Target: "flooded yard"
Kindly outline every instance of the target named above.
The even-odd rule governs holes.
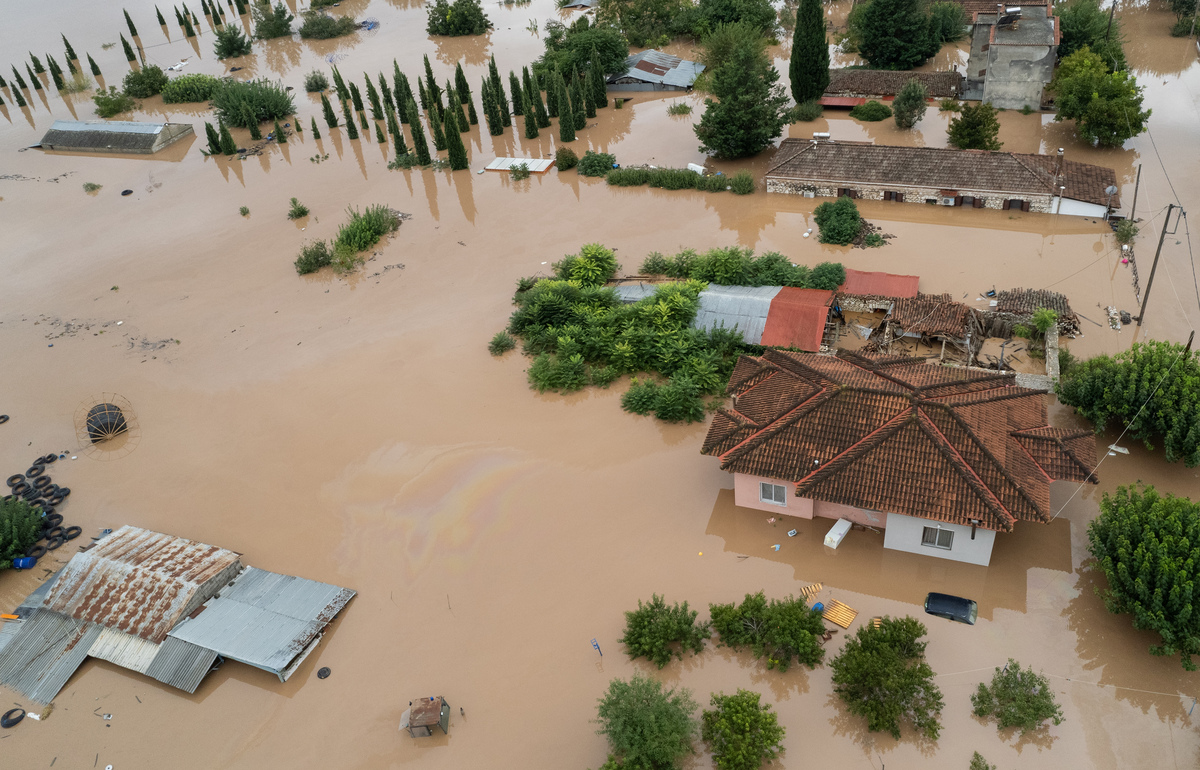
[[[855,269],[920,275],[920,289],[974,304],[992,287],[1053,288],[1085,319],[1069,348],[1079,356],[1118,351],[1143,338],[1184,341],[1200,315],[1192,261],[1200,234],[1168,234],[1143,327],[1107,328],[1104,306],[1137,312],[1132,275],[1107,223],[1074,217],[862,201],[863,216],[894,236],[883,249],[841,249],[803,238],[819,199],[609,187],[603,181],[555,171],[523,181],[475,172],[496,156],[552,156],[558,135],[466,133],[470,171],[388,171],[391,148],[326,130],[303,73],[335,63],[347,79],[399,67],[414,79],[427,53],[440,80],[460,61],[475,88],[492,53],[503,76],[540,56],[543,43],[525,25],[563,16],[549,0],[525,6],[484,5],[497,28],[479,39],[428,39],[423,5],[407,0],[345,0],[338,11],[379,20],[379,29],[328,42],[268,41],[242,60],[215,61],[210,28],[188,41],[172,23],[168,42],[149,1],[128,1],[150,64],[187,63],[184,72],[265,76],[291,85],[305,133],[241,161],[202,156],[202,107],[146,99],[134,119],[192,122],[200,134],[150,158],[72,155],[31,149],[55,119],[93,118],[89,94],[64,98],[49,87],[21,109],[7,95],[0,111],[0,260],[5,298],[0,316],[0,467],[16,472],[47,451],[72,450],[54,476],[75,491],[62,513],[88,537],[127,523],[232,549],[258,567],[349,587],[359,593],[290,681],[230,661],[189,695],[103,661],[89,660],[58,695],[52,716],[0,733],[5,767],[224,768],[598,768],[607,750],[590,719],[610,679],[643,672],[691,689],[702,704],[711,692],[756,689],[774,704],[787,733],[781,767],[966,767],[974,750],[1003,768],[1162,768],[1200,765],[1199,676],[1147,651],[1157,638],[1106,612],[1086,561],[1086,530],[1104,492],[1140,480],[1200,500],[1200,474],[1123,439],[1131,454],[1105,457],[1098,485],[1054,484],[1055,521],[998,536],[990,568],[882,550],[882,535],[855,530],[835,552],[821,545],[825,521],[779,520],[733,505],[733,479],[699,451],[706,425],[670,425],[620,411],[627,380],[565,397],[530,390],[519,350],[493,359],[485,342],[506,325],[514,283],[592,241],[615,248],[624,273],[635,273],[647,252],[734,245],[781,252],[802,265],[833,259]],[[717,647],[659,671],[622,654],[623,613],[654,592],[701,609],[760,590],[782,598],[814,582],[859,612],[851,631],[873,616],[915,614],[929,626],[928,658],[947,700],[937,745],[871,732],[834,697],[828,668],[768,671],[761,661]],[[1137,264],[1143,288],[1168,203],[1200,211],[1200,68],[1193,43],[1166,35],[1172,14],[1159,4],[1122,7],[1129,59],[1153,111],[1149,132],[1112,151],[1086,147],[1050,115],[1001,114],[1005,150],[1052,153],[1114,168],[1127,214],[1139,165]],[[598,111],[572,147],[612,152],[623,165],[705,163],[690,125],[703,108],[702,96],[634,94],[631,103]],[[116,6],[75,1],[8,8],[3,50],[59,51],[61,34],[94,57],[113,86],[128,69],[116,37],[126,29]],[[970,715],[969,694],[1010,656],[1050,676],[1066,721],[1022,740]],[[348,208],[378,203],[412,215],[354,276],[296,275],[292,262],[305,240],[333,237]],[[130,451],[81,451],[72,421],[78,405],[105,391],[130,401],[141,429]],[[784,134],[944,146],[947,115],[932,108],[915,132],[855,121],[837,110]],[[454,709],[449,735],[417,741],[396,730],[410,699],[443,694]],[[970,596],[980,603],[974,628],[925,617],[920,604],[928,590]],[[65,547],[30,572],[0,573],[0,610],[17,605],[73,547]],[[710,163],[711,168],[765,172],[771,151],[744,163]],[[1076,425],[1079,419],[1048,396],[1054,425]],[[696,107],[691,118],[668,116],[667,104],[683,98]],[[304,221],[285,218],[292,196],[312,210]],[[787,43],[774,54],[786,73]],[[847,631],[827,643],[834,655]]]

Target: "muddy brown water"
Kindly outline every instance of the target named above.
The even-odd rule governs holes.
[[[1104,491],[1140,479],[1200,499],[1199,475],[1124,440],[1132,454],[1105,458],[1098,487],[1054,486],[1055,522],[1000,536],[989,569],[882,551],[877,535],[857,531],[835,552],[820,546],[821,522],[768,523],[765,515],[732,506],[732,480],[698,452],[705,425],[670,426],[620,412],[622,384],[563,397],[530,391],[519,354],[493,360],[483,343],[506,322],[512,283],[592,240],[612,245],[630,272],[648,251],[735,244],[783,253],[802,263],[838,258],[851,267],[921,275],[921,289],[974,301],[994,285],[1056,288],[1085,316],[1103,322],[1103,305],[1137,310],[1130,273],[1104,224],[1076,218],[864,202],[864,214],[896,237],[882,250],[839,249],[802,238],[816,201],[759,193],[748,197],[605,187],[603,182],[555,172],[520,182],[476,170],[497,154],[550,155],[558,139],[468,134],[473,172],[387,171],[387,149],[325,130],[315,142],[307,127],[320,102],[296,92],[305,134],[240,162],[201,156],[202,136],[148,159],[28,152],[54,119],[91,116],[88,98],[43,93],[18,110],[6,89],[0,115],[0,212],[5,302],[0,307],[0,410],[13,416],[0,430],[0,466],[15,472],[46,451],[69,448],[78,458],[55,467],[55,480],[75,490],[63,513],[89,537],[105,526],[141,525],[238,550],[254,566],[353,587],[360,593],[289,683],[231,661],[190,696],[104,662],[88,661],[64,688],[48,721],[27,721],[0,737],[5,766],[224,767],[598,767],[606,748],[590,720],[609,679],[644,671],[697,694],[748,687],[764,692],[788,730],[783,768],[829,764],[964,767],[975,749],[1002,767],[1195,767],[1200,749],[1190,709],[1200,683],[1174,660],[1147,655],[1153,636],[1106,612],[1086,571],[1086,528]],[[759,590],[782,596],[818,580],[860,616],[918,613],[926,590],[966,594],[981,602],[980,624],[972,628],[931,620],[929,656],[947,700],[937,745],[868,733],[833,697],[828,668],[772,673],[746,655],[715,648],[658,672],[621,655],[622,612],[655,591],[700,608]],[[429,40],[419,3],[351,0],[340,9],[380,20],[378,32],[322,43],[270,41],[239,61],[214,61],[209,26],[195,42],[156,27],[151,2],[128,2],[149,61],[167,66],[190,56],[185,72],[269,76],[301,90],[303,74],[333,58],[347,78],[390,71],[393,57],[414,78],[426,52],[443,80],[460,59],[474,87],[493,52],[504,75],[540,54],[527,20],[564,17],[546,0],[524,7],[487,5],[497,29],[477,40]],[[1123,8],[1130,61],[1146,89],[1152,131],[1115,150],[1088,149],[1048,116],[1003,113],[1001,138],[1009,150],[1053,152],[1115,168],[1127,212],[1138,163],[1143,165],[1137,252],[1143,285],[1166,203],[1200,203],[1196,131],[1200,70],[1189,43],[1166,36],[1170,13],[1146,5]],[[625,164],[704,162],[690,127],[704,105],[700,95],[636,95],[622,110],[604,109],[573,145],[611,151]],[[59,51],[64,32],[79,53],[91,52],[113,85],[127,68],[116,36],[125,29],[117,9],[73,0],[46,14],[37,5],[8,9],[4,51]],[[1036,736],[1001,735],[969,714],[969,692],[1011,656],[1050,674],[1067,721]],[[379,202],[413,215],[354,277],[296,277],[291,262],[304,239],[332,237],[347,208]],[[1114,331],[1085,322],[1075,352],[1117,351],[1144,337],[1182,340],[1199,314],[1183,235],[1168,239],[1145,326]],[[80,403],[111,390],[133,403],[139,430],[119,452],[81,451],[72,421]],[[787,129],[795,137],[826,129],[838,138],[944,145],[946,115],[931,112],[913,133],[835,114]],[[415,742],[395,729],[409,699],[441,693],[456,707],[449,736]],[[70,550],[62,549],[32,572],[0,575],[0,605],[12,607]],[[203,110],[147,99],[137,119],[201,122]],[[689,120],[667,116],[666,103],[683,98],[697,109]],[[766,169],[769,153],[744,163],[714,163],[719,170]],[[313,211],[297,224],[284,218],[292,195]],[[1050,400],[1056,425],[1077,420]]]

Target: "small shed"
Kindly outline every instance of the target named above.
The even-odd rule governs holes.
[[[410,707],[405,713],[406,718],[402,720],[401,729],[407,729],[411,737],[428,737],[432,735],[435,726],[440,728],[444,734],[448,733],[450,713],[450,706],[442,696],[431,696],[418,698],[410,701]]]
[[[75,121],[57,120],[42,138],[40,146],[45,150],[75,152],[140,154],[153,154],[181,139],[194,134],[192,124],[135,122],[129,121]]]
[[[627,70],[623,75],[612,76],[608,79],[609,89],[615,91],[690,91],[696,79],[705,68],[703,64],[686,60],[655,50],[647,50],[629,56],[626,61]]]
[[[511,172],[516,166],[524,164],[530,173],[546,173],[554,164],[554,159],[536,158],[497,157],[484,168],[488,171],[494,171]]]

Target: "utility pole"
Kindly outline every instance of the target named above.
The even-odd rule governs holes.
[[[1108,22],[1108,26],[1106,32],[1105,41],[1108,42],[1110,35],[1113,22],[1113,18],[1115,13],[1116,0],[1114,0],[1110,8],[1110,18]]]
[[[1135,215],[1138,192],[1140,185],[1140,176],[1142,168],[1141,162],[1139,163],[1136,177],[1133,201],[1130,212],[1129,219],[1131,222],[1136,223],[1136,219]]]
[[[1185,348],[1184,358],[1185,360],[1189,357],[1195,333],[1193,329],[1189,334],[1189,338]]]
[[[1169,204],[1161,233],[1160,238],[1154,259],[1139,314],[1136,320],[1139,327],[1142,325],[1144,315],[1162,248],[1165,238],[1170,217],[1176,204]]]

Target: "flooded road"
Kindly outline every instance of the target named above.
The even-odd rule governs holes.
[[[623,612],[654,591],[701,608],[759,590],[782,597],[816,581],[866,618],[915,613],[929,589],[973,596],[982,608],[975,628],[930,620],[929,658],[948,702],[937,746],[870,733],[833,698],[828,668],[772,673],[750,657],[715,648],[653,674],[697,694],[752,687],[774,703],[788,732],[782,766],[965,767],[975,749],[1002,767],[1191,768],[1200,756],[1191,706],[1200,682],[1171,659],[1148,655],[1153,638],[1105,611],[1082,564],[1100,493],[1139,479],[1200,500],[1200,475],[1137,447],[1103,462],[1100,487],[1053,486],[1056,521],[999,537],[990,569],[883,551],[873,533],[853,533],[836,552],[820,546],[820,522],[788,526],[732,505],[732,479],[698,451],[706,426],[671,426],[620,411],[624,382],[562,398],[529,390],[520,354],[491,358],[484,343],[506,323],[513,284],[590,241],[614,246],[626,272],[635,272],[646,252],[740,244],[809,264],[836,258],[850,267],[920,275],[923,292],[950,292],[970,303],[993,286],[1061,290],[1080,314],[1101,322],[1103,305],[1137,310],[1130,272],[1105,224],[1075,218],[863,202],[863,214],[896,237],[878,251],[833,248],[802,237],[817,201],[760,193],[750,196],[617,188],[565,171],[516,182],[475,171],[496,155],[551,155],[558,136],[467,134],[472,172],[386,170],[390,149],[323,129],[319,101],[302,92],[303,74],[333,58],[346,78],[391,71],[392,58],[413,79],[427,52],[441,80],[459,59],[474,86],[493,52],[503,75],[537,58],[543,46],[525,24],[561,16],[547,0],[523,7],[486,5],[497,28],[481,39],[432,41],[423,34],[425,11],[419,3],[349,0],[339,10],[380,20],[379,31],[332,42],[271,41],[236,63],[213,60],[209,27],[192,46],[172,24],[169,43],[147,2],[128,2],[150,62],[220,75],[231,65],[293,85],[304,134],[240,162],[201,156],[202,136],[149,159],[25,152],[56,119],[90,118],[87,95],[65,102],[53,90],[17,109],[6,88],[0,115],[0,213],[5,301],[0,308],[0,413],[0,467],[21,470],[38,454],[77,446],[72,418],[81,401],[109,390],[135,406],[141,434],[131,452],[77,452],[54,476],[75,491],[62,513],[88,535],[129,523],[232,548],[254,566],[347,586],[360,593],[289,682],[230,661],[190,696],[104,662],[90,661],[65,686],[48,721],[27,720],[0,740],[6,766],[113,767],[596,768],[607,753],[590,720],[609,679],[649,669],[622,656]],[[1144,281],[1167,203],[1200,210],[1196,117],[1200,70],[1185,41],[1166,36],[1170,14],[1156,6],[1123,9],[1130,60],[1154,110],[1151,131],[1115,151],[1085,148],[1049,116],[1002,114],[1005,149],[1065,153],[1116,169],[1126,213],[1140,163],[1138,261]],[[666,115],[667,103],[702,97],[638,95],[622,109],[604,109],[572,146],[612,151],[623,164],[704,162],[688,120]],[[63,32],[81,56],[91,53],[114,85],[127,69],[116,36],[126,29],[118,11],[74,1],[47,20],[32,7],[10,9],[3,50],[59,51]],[[1067,721],[1023,741],[970,717],[968,694],[1011,656],[1050,675]],[[1182,340],[1200,317],[1183,229],[1166,243],[1145,326],[1114,331],[1084,322],[1070,349],[1084,355],[1127,348],[1137,338]],[[354,277],[297,276],[291,263],[304,240],[333,237],[346,209],[376,202],[413,215]],[[834,114],[786,129],[794,137],[828,129],[835,137],[944,146],[946,115],[930,112],[914,133]],[[417,742],[395,731],[408,700],[436,693],[462,709],[447,736]],[[146,99],[136,119],[201,122],[198,105],[168,105]],[[45,574],[0,574],[0,606],[17,604]],[[299,226],[285,217],[293,195],[313,212]],[[748,162],[711,165],[764,171],[767,153]],[[1053,404],[1056,425],[1076,419]],[[322,140],[306,127],[317,116]]]

